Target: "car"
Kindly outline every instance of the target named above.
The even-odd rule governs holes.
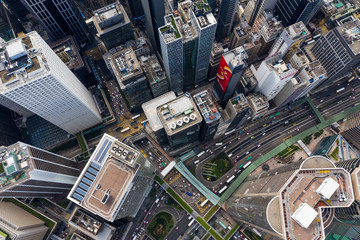
[[[236,173],[236,169],[232,172]]]
[[[184,183],[186,183],[186,180],[181,181]]]
[[[257,147],[260,147],[261,145],[262,144],[258,144]]]
[[[264,124],[263,127],[266,127],[266,124]]]
[[[174,229],[177,230],[178,230],[179,227],[178,226]]]
[[[350,90],[353,92],[354,92],[354,89]]]
[[[233,142],[231,141],[227,144],[231,144]]]
[[[236,138],[239,140],[242,138],[240,137]]]
[[[260,156],[263,154],[259,153],[259,157]]]
[[[229,178],[229,176],[226,176],[226,178]]]
[[[253,139],[255,137],[253,136],[252,135],[250,139]]]
[[[223,149],[226,149],[227,147],[228,146],[224,146]]]
[[[265,132],[261,135],[264,136],[266,133]]]
[[[244,154],[248,155],[249,153],[249,151]]]

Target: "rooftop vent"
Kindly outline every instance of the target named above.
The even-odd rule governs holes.
[[[178,126],[182,126],[183,122],[180,118],[179,120],[176,121],[176,123]]]
[[[170,129],[172,129],[172,130],[176,129],[176,124],[174,123],[170,123],[172,124],[169,124]]]
[[[190,116],[189,116],[191,120],[195,120],[196,119],[196,115],[194,114],[190,114]]]
[[[185,116],[183,119],[184,122],[187,123],[190,121],[189,117]]]

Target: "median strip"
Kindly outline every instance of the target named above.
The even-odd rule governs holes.
[[[225,240],[227,240],[231,238],[231,237],[234,233],[239,227],[239,224],[236,224],[226,236],[224,239]]]

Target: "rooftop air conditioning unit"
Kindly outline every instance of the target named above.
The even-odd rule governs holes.
[[[190,114],[190,116],[189,116],[191,120],[195,120],[196,119],[196,115],[194,114]]]

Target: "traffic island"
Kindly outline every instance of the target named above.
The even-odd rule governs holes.
[[[174,221],[172,215],[166,212],[159,212],[154,218],[149,225],[147,229],[151,236],[152,236],[157,240],[163,240],[168,233],[170,232],[174,225]]]

